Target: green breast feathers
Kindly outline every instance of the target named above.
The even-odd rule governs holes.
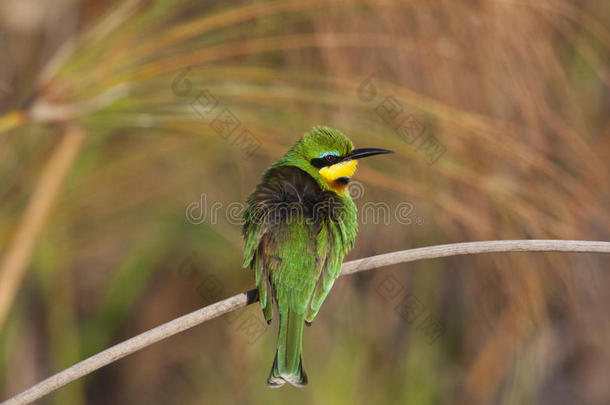
[[[261,305],[267,321],[271,321],[273,301],[277,303],[280,313],[288,308],[304,315],[307,322],[312,322],[339,273],[344,256],[352,248],[357,231],[356,207],[349,195],[340,196],[331,191],[324,191],[310,175],[295,166],[279,166],[269,170],[248,200],[243,231],[246,243],[244,266],[248,266],[255,270],[255,279],[259,292]]]

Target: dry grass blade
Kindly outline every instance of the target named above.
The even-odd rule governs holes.
[[[1,329],[23,277],[37,239],[51,210],[53,204],[56,200],[62,184],[75,158],[84,138],[83,132],[78,127],[69,127],[60,142],[55,151],[44,168],[42,174],[12,241],[5,254],[0,266],[0,329]]]

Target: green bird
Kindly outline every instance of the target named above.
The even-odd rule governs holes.
[[[393,153],[383,149],[354,149],[352,142],[340,131],[319,125],[307,133],[278,161],[265,171],[261,182],[250,196],[244,216],[243,236],[245,241],[244,266],[254,270],[262,310],[267,323],[271,322],[274,304],[279,317],[279,333],[275,358],[267,383],[270,387],[278,387],[287,382],[295,386],[307,386],[307,376],[301,362],[303,326],[311,324],[339,274],[344,257],[353,246],[358,228],[356,207],[349,193],[348,184],[357,167],[357,159],[378,154]]]

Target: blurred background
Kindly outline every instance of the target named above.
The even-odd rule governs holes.
[[[185,1],[1,0],[0,13],[0,398],[5,399],[42,379],[116,343],[193,310],[253,287],[253,274],[241,267],[240,208],[266,168],[313,125],[325,124],[345,132],[358,147],[380,147],[398,151],[394,156],[362,161],[353,189],[361,214],[361,230],[349,260],[414,247],[477,240],[541,238],[610,240],[610,2],[573,0],[385,1]],[[38,402],[42,404],[310,404],[610,404],[610,258],[599,254],[513,253],[454,257],[383,268],[339,279],[312,327],[304,332],[304,365],[311,381],[308,388],[271,390],[264,385],[273,359],[277,325],[266,327],[257,304],[160,342],[56,391]]]

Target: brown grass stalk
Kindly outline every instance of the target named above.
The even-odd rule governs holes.
[[[46,220],[57,198],[63,182],[76,157],[85,135],[78,127],[70,126],[66,131],[44,168],[20,223],[9,246],[0,263],[0,329],[1,329],[22,281],[33,250],[36,242],[44,226]]]

